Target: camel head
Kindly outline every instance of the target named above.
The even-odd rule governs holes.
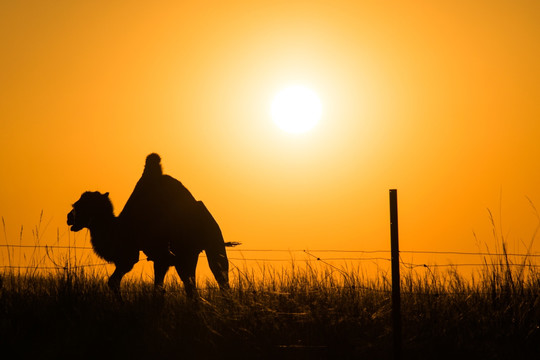
[[[71,231],[77,232],[84,228],[89,228],[92,224],[94,220],[110,217],[114,217],[112,205],[109,197],[109,193],[102,194],[99,192],[86,192],[81,195],[79,200],[73,204],[73,209],[67,214],[67,224],[71,227]]]

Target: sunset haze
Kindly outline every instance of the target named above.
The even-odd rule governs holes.
[[[41,243],[67,242],[66,215],[84,190],[108,192],[118,215],[143,171],[145,157],[154,151],[161,156],[164,172],[180,180],[198,200],[203,200],[220,225],[226,241],[239,241],[244,249],[306,249],[385,250],[390,249],[388,189],[398,189],[400,244],[402,250],[459,251],[496,250],[489,210],[512,251],[525,253],[540,223],[535,206],[540,208],[540,1],[222,1],[180,2],[60,1],[2,1],[0,7],[0,214],[6,223],[3,242],[19,243],[20,227],[24,226],[23,243],[33,244],[31,230],[39,221],[41,210],[47,227]],[[271,104],[277,92],[295,83],[309,88],[320,97],[322,117],[310,131],[297,134],[284,132],[272,121]],[[533,241],[532,253],[540,253],[540,243]]]

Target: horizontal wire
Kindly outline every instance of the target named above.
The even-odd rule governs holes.
[[[0,247],[21,248],[31,248],[36,249],[34,248],[53,249],[76,249],[89,250],[93,250],[93,248],[91,247],[76,246],[50,245],[28,245],[6,244],[0,244]]]
[[[326,261],[391,261],[391,258],[373,257],[341,257],[321,258],[312,253],[350,253],[365,254],[388,253],[391,251],[385,250],[348,250],[328,249],[308,250],[286,249],[230,249],[229,252],[301,252],[313,258],[314,259],[304,259],[300,261],[321,261],[323,264]],[[416,251],[404,250],[400,254],[432,254],[490,256],[503,256],[540,257],[540,254],[498,253],[449,251],[430,251],[418,250]],[[0,244],[0,247],[9,248],[32,248],[82,250],[92,250],[93,248],[89,246],[40,245],[4,244]],[[411,268],[423,267],[427,268],[432,267],[491,266],[499,266],[500,264],[479,263],[435,264],[430,265],[405,262],[401,260],[401,265]],[[48,267],[0,265],[0,268],[19,269],[59,269],[92,267],[109,265],[106,263],[100,263],[98,264],[84,264],[64,266]],[[228,260],[241,261],[278,262],[283,262],[298,261],[294,259],[245,258],[231,257]],[[507,262],[501,265],[535,268],[540,266],[535,264],[516,264]],[[148,258],[142,258],[138,261],[144,261]],[[326,265],[334,267],[333,265],[326,263]],[[202,253],[201,257],[206,257]]]
[[[297,252],[303,252],[308,251],[313,253],[317,252],[322,253],[364,253],[368,254],[381,253],[390,253],[390,250],[351,250],[329,249],[302,250],[300,249],[228,249],[227,252],[286,252],[290,253]],[[439,251],[417,250],[400,250],[399,252],[403,254],[425,254],[448,255],[460,255],[483,256],[511,256],[534,257],[540,257],[539,253],[530,254],[524,253],[500,253],[478,252],[450,251]],[[78,246],[56,245],[31,245],[9,244],[0,244],[0,247],[19,248],[33,248],[58,249],[94,250],[91,246]]]
[[[499,264],[489,264],[469,263],[447,264],[433,264],[429,265],[425,264],[420,264],[406,263],[402,262],[401,265],[411,268],[420,267],[430,268],[431,267],[452,267],[469,266],[476,267],[485,266],[490,267],[495,266],[499,266]],[[502,266],[525,267],[534,267],[532,268],[540,267],[540,265],[534,264],[519,264],[507,263],[502,264]]]
[[[424,254],[434,254],[457,255],[462,255],[485,256],[511,256],[534,257],[540,257],[540,254],[534,253],[536,254],[531,254],[509,253],[498,253],[476,252],[469,252],[447,251],[413,251],[402,250],[398,251],[401,253]]]
[[[0,265],[0,268],[17,269],[72,269],[88,267],[95,267],[113,265],[112,263],[99,263],[97,264],[86,264],[62,266],[26,266],[4,265]],[[410,268],[424,267],[424,268],[447,267],[464,267],[468,266],[473,267],[483,267],[500,266],[497,264],[473,263],[443,264],[418,264],[401,262],[401,265]],[[252,258],[229,258],[229,260],[238,261],[276,262],[285,262],[292,261],[289,259],[274,259]],[[311,262],[320,261],[322,262],[336,260],[374,260],[372,259],[322,259],[305,259],[300,261],[305,262]],[[540,267],[538,264],[514,264],[510,263],[508,264],[502,264],[502,266],[522,267],[531,268],[536,268]],[[389,259],[376,259],[379,260],[391,261]],[[141,259],[140,261],[144,261],[147,259]],[[333,267],[331,264],[325,264]]]

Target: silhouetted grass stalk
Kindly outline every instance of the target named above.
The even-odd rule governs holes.
[[[165,294],[154,292],[150,279],[127,278],[122,285],[123,302],[119,302],[106,286],[105,271],[87,267],[91,255],[79,256],[68,231],[68,251],[46,248],[46,258],[33,251],[30,259],[19,256],[33,266],[25,271],[9,268],[3,271],[0,280],[0,342],[6,350],[23,351],[22,357],[87,357],[111,354],[124,357],[149,355],[167,357],[197,356],[203,358],[221,357],[260,358],[332,357],[337,358],[365,357],[370,358],[389,358],[391,345],[390,298],[391,279],[387,272],[380,270],[376,276],[368,276],[360,266],[336,266],[318,258],[316,262],[294,261],[280,268],[261,263],[252,266],[231,264],[231,291],[220,292],[215,282],[208,280],[199,286],[200,301],[187,300],[176,276],[167,282]],[[454,266],[444,271],[436,267],[404,267],[402,273],[402,305],[404,348],[411,358],[438,358],[443,354],[454,357],[465,354],[475,354],[480,358],[503,358],[538,355],[540,348],[540,272],[528,256],[514,264],[505,239],[489,211],[496,252],[484,258],[484,264],[469,281]],[[40,244],[43,234],[41,223],[32,232],[35,246]],[[47,272],[36,271],[47,261],[55,265]],[[536,237],[537,228],[526,248],[529,255]],[[12,265],[13,255],[7,247],[8,264]],[[5,224],[3,220],[5,244],[9,244]],[[61,236],[57,231],[57,245]]]

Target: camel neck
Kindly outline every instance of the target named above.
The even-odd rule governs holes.
[[[99,217],[93,218],[91,222],[88,227],[89,228],[92,240],[100,242],[107,239],[111,237],[113,233],[116,220],[115,216],[111,214],[110,216]]]

